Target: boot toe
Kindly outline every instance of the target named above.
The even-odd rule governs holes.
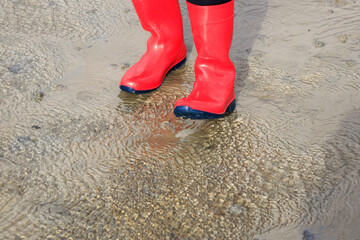
[[[192,108],[188,106],[177,106],[174,110],[174,112],[175,116],[179,118],[192,119],[211,119],[220,118],[224,116],[224,114],[216,114],[208,112],[197,110]]]
[[[235,99],[228,105],[224,113],[220,114],[215,113],[206,111],[198,110],[189,106],[191,104],[186,104],[186,99],[180,99],[176,104],[174,111],[175,116],[179,118],[196,119],[212,119],[221,118],[225,116],[225,115],[234,111],[236,107],[236,103]]]
[[[146,93],[153,91],[160,87],[154,80],[147,77],[142,77],[135,76],[128,78],[126,77],[122,79],[120,84],[119,86],[121,90],[131,93],[139,94]]]

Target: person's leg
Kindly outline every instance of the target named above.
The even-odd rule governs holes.
[[[193,4],[192,2],[200,3],[206,0],[188,0],[187,3],[193,36],[198,55],[195,62],[195,82],[192,91],[188,97],[178,100],[175,105],[174,114],[178,117],[197,119],[215,118],[222,117],[227,112],[232,112],[235,108],[235,97],[234,90],[235,70],[234,66],[229,57],[229,52],[231,45],[233,33],[234,5],[234,0],[228,1],[225,3],[206,6]],[[218,1],[214,0],[213,3]]]
[[[158,0],[154,1],[146,0],[132,0],[134,6],[140,21],[143,29],[152,34],[147,43],[147,51],[136,64],[127,71],[121,80],[120,87],[123,91],[134,93],[145,93],[157,89],[162,83],[167,73],[181,66],[186,61],[186,47],[184,42],[182,18],[178,0]]]

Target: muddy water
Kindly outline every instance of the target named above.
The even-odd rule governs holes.
[[[196,55],[192,40],[185,4],[181,2],[189,60],[185,67],[168,76],[161,89],[148,95],[136,96],[118,91],[118,84],[122,75],[143,54],[148,34],[142,31],[130,1],[72,1],[0,1],[0,239],[56,239],[60,238],[103,239],[359,239],[360,127],[360,54],[359,1],[305,1],[289,3],[282,0],[242,0],[236,2],[235,32],[231,55],[237,70],[236,91],[238,108],[236,112],[225,119],[209,121],[178,120],[172,115],[175,100],[189,93],[194,79],[193,65]]]

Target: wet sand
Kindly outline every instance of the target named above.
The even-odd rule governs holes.
[[[118,85],[123,74],[145,51],[148,34],[142,30],[130,1],[99,0],[35,1],[0,1],[0,239],[254,239],[265,240],[285,239],[360,239],[359,185],[360,181],[360,1],[327,0],[292,2],[281,0],[236,0],[234,38],[230,55],[237,69],[236,85],[237,111],[225,119],[206,121],[179,120],[174,117],[172,112],[175,101],[190,92],[194,79],[194,62],[196,54],[185,4],[181,2],[189,61],[183,68],[169,75],[161,88],[150,94],[138,96],[120,92]]]

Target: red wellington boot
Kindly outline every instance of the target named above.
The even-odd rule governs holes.
[[[234,66],[229,57],[229,52],[231,45],[233,33],[234,5],[234,0],[230,2],[218,5],[204,6],[195,5],[188,2],[187,3],[193,36],[198,55],[195,62],[195,82],[192,91],[188,97],[178,100],[175,106],[174,113],[177,117],[181,117],[195,119],[205,119],[222,117],[228,112],[232,112],[235,108],[235,97],[234,90],[235,70]]]
[[[140,21],[143,29],[152,34],[147,43],[147,50],[140,60],[127,71],[121,80],[120,87],[123,91],[134,93],[145,93],[156,89],[160,87],[165,77],[170,71],[180,67],[186,60],[186,47],[184,42],[182,18],[178,0],[158,0],[154,1],[146,0],[132,0],[134,6]]]

